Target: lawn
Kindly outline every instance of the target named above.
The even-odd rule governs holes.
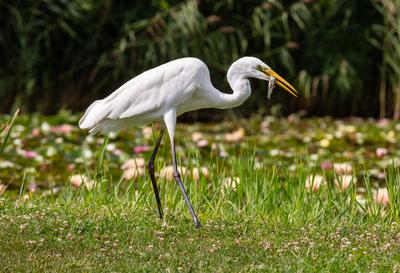
[[[156,168],[165,215],[165,221],[158,220],[155,200],[145,168],[159,125],[128,130],[108,137],[88,136],[76,126],[79,117],[61,112],[58,116],[46,117],[36,115],[17,117],[0,160],[0,267],[9,272],[109,271],[114,272],[139,271],[220,271],[224,272],[273,271],[370,271],[383,272],[400,270],[400,232],[399,218],[400,201],[399,146],[400,124],[392,121],[354,118],[339,120],[328,118],[303,119],[300,115],[292,115],[285,119],[268,116],[217,124],[179,124],[177,130],[178,152],[185,185],[203,226],[198,231],[194,228],[180,192],[172,178],[168,142],[165,138],[156,161]],[[6,123],[11,117],[1,116],[0,123]],[[3,129],[2,142],[6,138]]]

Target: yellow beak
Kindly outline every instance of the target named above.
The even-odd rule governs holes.
[[[283,78],[274,71],[272,69],[268,68],[269,69],[263,69],[262,72],[263,72],[267,75],[275,78],[278,85],[291,94],[296,97],[298,97],[298,91],[290,84]]]

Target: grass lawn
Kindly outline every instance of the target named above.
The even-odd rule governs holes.
[[[394,122],[355,119],[349,120],[313,119],[302,120],[294,115],[287,120],[268,117],[218,125],[180,125],[177,131],[179,160],[182,166],[183,180],[203,226],[196,231],[177,185],[171,178],[168,140],[164,141],[156,161],[156,169],[166,221],[158,220],[155,200],[144,163],[150,156],[154,135],[151,127],[110,136],[106,141],[101,137],[90,137],[76,128],[77,117],[64,114],[55,117],[23,116],[18,118],[0,157],[0,267],[2,272],[90,272],[193,271],[197,272],[302,271],[334,272],[339,271],[377,272],[400,271],[400,213],[399,124]]]
[[[3,200],[1,205],[0,238],[0,265],[3,272],[38,272],[93,271],[97,272],[158,271],[236,272],[263,271],[279,271],[283,272],[304,271],[320,271],[331,272],[340,271],[379,272],[398,271],[400,267],[400,229],[398,224],[355,219],[337,218],[324,221],[308,221],[304,223],[300,220],[293,222],[283,221],[275,222],[241,213],[228,217],[218,214],[200,215],[204,225],[201,229],[195,230],[187,212],[168,213],[166,223],[157,219],[155,210],[150,211],[145,208],[132,209],[116,202],[89,204],[56,200],[51,202],[38,200],[16,204]]]

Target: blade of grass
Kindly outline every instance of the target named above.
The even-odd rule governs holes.
[[[105,155],[106,149],[109,139],[109,138],[107,135],[104,139],[104,140],[100,149],[98,158],[96,166],[96,176],[95,174],[96,181],[99,179],[103,172],[102,169],[102,167]]]
[[[9,124],[4,127],[4,131],[5,130],[7,131],[1,146],[0,149],[0,154],[2,154],[8,141],[10,134],[14,125],[14,123],[20,111],[19,108],[15,111],[15,112]]]

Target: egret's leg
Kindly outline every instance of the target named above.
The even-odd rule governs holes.
[[[191,203],[188,197],[184,186],[182,182],[180,174],[177,167],[176,156],[174,137],[176,122],[176,110],[174,109],[169,110],[164,116],[164,121],[170,138],[172,155],[173,165],[173,175],[183,195],[185,201],[188,206],[193,220],[196,228],[198,228],[201,226],[199,221],[195,213]]]
[[[196,228],[202,227],[195,213],[191,203],[188,197],[184,186],[182,182],[180,174],[177,167],[176,158],[176,154],[174,141],[172,138],[171,141],[172,156],[173,164],[173,175],[183,195],[185,201],[188,207],[190,212]]]
[[[150,159],[148,163],[148,170],[152,183],[158,208],[160,218],[162,219],[163,217],[163,212],[159,194],[159,192],[156,181],[154,170],[154,161],[159,147],[163,136],[164,134],[165,128],[161,128],[160,134],[153,151]]]

